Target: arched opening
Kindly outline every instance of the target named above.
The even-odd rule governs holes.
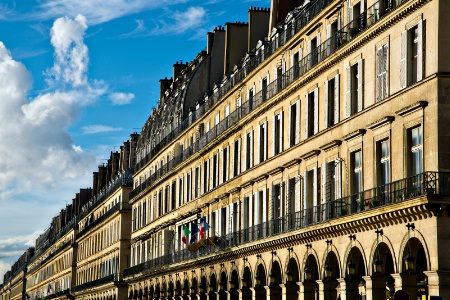
[[[156,286],[154,298],[160,298],[161,296],[161,288],[159,282]]]
[[[173,299],[174,295],[174,285],[173,281],[170,281],[168,285],[168,290],[167,292],[169,299]]]
[[[289,300],[294,300],[298,298],[298,295],[299,287],[296,282],[299,282],[299,273],[298,266],[297,262],[295,258],[291,257],[288,262],[286,269],[286,278],[285,282],[286,294],[286,299]]]
[[[259,300],[260,299],[266,299],[266,291],[264,287],[265,286],[267,285],[266,271],[263,264],[261,262],[257,267],[255,277],[255,299]]]
[[[278,261],[274,261],[272,264],[269,277],[269,281],[270,299],[274,300],[279,299],[281,299],[281,289],[280,284],[282,284],[282,277],[280,265],[279,265]]]
[[[202,276],[200,282],[200,284],[198,288],[199,290],[200,300],[205,300],[207,299],[206,294],[207,288],[206,290],[207,285],[207,281],[205,276]]]
[[[380,242],[375,250],[374,255],[372,259],[372,266],[370,266],[372,269],[372,295],[373,299],[375,299],[389,295],[390,297],[394,296],[395,289],[394,284],[394,278],[390,275],[395,273],[394,262],[392,254],[387,244],[383,242]]]
[[[162,283],[161,292],[161,297],[166,298],[168,294],[167,291],[167,286],[166,282],[164,282]]]
[[[316,259],[313,254],[308,254],[303,271],[303,291],[305,300],[313,300],[318,299],[318,293],[319,287],[316,280],[319,280],[319,273],[320,275],[318,264]]]
[[[185,279],[183,283],[182,296],[183,299],[188,299],[189,289],[189,283],[188,279]]]
[[[253,288],[252,279],[252,275],[249,267],[247,265],[244,269],[244,271],[242,277],[242,289],[241,287],[242,295],[242,299],[244,300],[248,300],[252,299],[252,293],[250,289],[252,286]]]
[[[174,298],[175,296],[177,300],[179,296],[182,295],[182,289],[181,282],[178,280],[175,285]]]
[[[198,292],[198,285],[197,278],[194,277],[192,280],[192,283],[190,289],[190,294],[193,296],[191,297],[195,297],[195,296]]]
[[[227,280],[227,276],[224,270],[220,275],[219,286],[219,299],[222,300],[227,300],[227,295],[225,292],[228,288]]]
[[[360,288],[364,286],[364,281],[362,277],[366,275],[366,270],[364,262],[364,258],[359,248],[355,246],[350,249],[350,250],[346,259],[345,274],[345,291],[347,299],[357,299],[364,294]],[[337,292],[340,293],[340,285]]]
[[[229,284],[230,284],[229,291],[231,300],[232,299],[236,299],[238,296],[239,283],[238,272],[235,270],[234,269],[231,273]]]
[[[323,292],[325,299],[337,299],[337,292],[336,288],[338,285],[337,278],[340,278],[341,273],[338,260],[336,255],[333,251],[329,251],[327,254],[322,272],[323,289],[322,293]]]
[[[145,286],[144,291],[144,300],[148,300],[149,299],[148,296],[148,288],[149,287]]]
[[[208,288],[208,295],[210,300],[216,300],[217,298],[216,292],[217,290],[217,281],[215,273],[210,276],[210,282]]]
[[[149,294],[150,299],[154,299],[155,297],[155,289],[153,283],[150,287]]]

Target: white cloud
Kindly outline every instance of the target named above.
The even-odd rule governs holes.
[[[109,98],[113,105],[125,105],[131,103],[131,102],[135,97],[135,95],[131,93],[113,93],[109,95]]]
[[[92,134],[105,133],[112,132],[121,131],[124,129],[109,126],[101,125],[90,125],[88,126],[83,126],[82,129],[83,134]]]
[[[184,12],[176,11],[166,15],[170,19],[163,19],[153,20],[154,26],[149,29],[143,20],[136,20],[137,26],[133,31],[122,35],[119,37],[137,37],[148,36],[171,35],[181,35],[187,32],[193,31],[198,34],[194,34],[194,38],[201,36],[203,37],[207,30],[203,27],[208,23],[208,16],[207,11],[202,7],[190,7]]]
[[[50,19],[65,16],[73,18],[78,14],[82,14],[86,17],[90,24],[97,24],[107,22],[111,20],[143,11],[156,9],[187,2],[189,0],[160,0],[156,1],[142,0],[112,0],[108,1],[100,0],[79,0],[75,1],[59,0],[44,0],[39,6],[37,11],[30,17],[37,19]]]

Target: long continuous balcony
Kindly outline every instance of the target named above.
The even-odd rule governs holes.
[[[112,282],[122,282],[123,278],[122,273],[115,273],[109,275],[102,278],[87,282],[84,283],[76,286],[72,289],[72,292],[75,293],[89,288],[93,288],[99,286]]]
[[[131,208],[128,202],[120,202],[114,205],[114,206],[101,216],[90,223],[81,230],[76,236],[77,240],[83,236],[92,229],[96,228],[100,225],[107,219],[115,213],[119,211],[120,210],[130,210]]]
[[[280,218],[275,219],[219,237],[219,245],[207,246],[197,251],[191,251],[183,250],[160,257],[129,268],[124,271],[124,277],[133,275],[150,270],[154,270],[173,263],[177,263],[200,257],[236,246],[242,246],[248,243],[258,241],[270,237],[275,237],[282,234],[299,230],[304,230],[311,226],[320,224],[347,216],[355,215],[384,206],[392,205],[423,196],[434,197],[450,196],[450,172],[426,172],[421,174],[393,182],[389,184],[366,190],[360,193],[333,200],[326,203],[285,215]]]
[[[383,17],[396,8],[402,3],[409,0],[396,0],[381,13],[379,8],[382,0],[370,7],[357,18],[341,28],[335,35],[325,41],[314,49],[297,64],[288,70],[280,77],[269,84],[267,88],[257,93],[214,127],[181,153],[163,165],[130,193],[130,199],[132,199],[151,186],[159,179],[196,153],[228,129],[232,127],[241,120],[264,103],[278,94],[292,83],[352,40],[359,34],[377,22]],[[209,107],[206,103],[197,111],[203,111]]]
[[[41,266],[47,262],[52,258],[66,249],[70,246],[72,241],[70,240],[69,240],[58,248],[57,250],[51,253],[45,258],[28,270],[27,273],[31,273],[35,270],[40,266]]]
[[[61,297],[62,296],[66,296],[70,295],[70,289],[64,289],[66,290],[59,291],[50,295],[48,295],[43,299],[48,300],[49,300]]]
[[[249,60],[244,62],[241,69],[232,74],[229,79],[225,82],[210,96],[206,100],[201,98],[201,103],[204,102],[199,108],[191,113],[188,118],[182,121],[180,125],[169,133],[169,134],[162,138],[160,142],[153,147],[151,151],[136,164],[136,171],[138,171],[167,145],[174,140],[192,124],[208,111],[235,86],[239,83],[252,71],[272,54],[285,44],[298,32],[308,24],[323,10],[335,0],[316,0],[307,5],[296,15],[294,19],[284,26],[284,30],[273,38],[269,44],[265,45],[264,49],[256,54]]]

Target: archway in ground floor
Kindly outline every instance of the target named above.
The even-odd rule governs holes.
[[[285,281],[285,289],[284,293],[286,294],[286,300],[297,300],[298,298],[299,287],[296,283],[300,281],[299,270],[297,262],[295,258],[291,257],[288,261],[285,272],[286,276]]]
[[[303,278],[302,287],[300,291],[304,296],[304,300],[314,300],[319,299],[319,285],[317,282],[320,278],[319,276],[320,272],[319,268],[318,263],[315,256],[310,252],[307,256],[305,264],[303,268]]]
[[[209,300],[215,300],[217,299],[216,295],[217,287],[217,281],[216,276],[213,272],[210,277],[210,281],[208,287],[208,292]]]

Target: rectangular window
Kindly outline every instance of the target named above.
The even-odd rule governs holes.
[[[183,200],[184,194],[184,189],[183,178],[180,178],[179,181],[179,197],[178,206],[181,206],[184,202],[184,198]]]
[[[360,60],[355,64],[347,68],[346,98],[346,117],[350,117],[358,112],[362,111],[363,107],[363,60]]]
[[[162,194],[162,190],[158,191],[158,217],[161,217],[163,214],[163,203]]]
[[[228,181],[229,163],[229,147],[227,147],[223,149],[223,156],[222,163],[223,161],[222,168],[222,181],[224,182]]]
[[[401,47],[400,70],[400,82],[401,88],[404,88],[422,80],[423,76],[423,43],[424,39],[423,34],[423,22],[421,19],[416,25],[407,30],[402,33],[401,40]]]
[[[205,160],[207,161],[204,161],[203,172],[203,189],[204,193],[208,192],[209,190],[209,175],[210,177],[209,170],[209,160]]]
[[[409,130],[409,148],[410,152],[409,163],[410,176],[414,176],[423,173],[423,145],[422,130],[422,126],[418,126]]]
[[[389,183],[390,183],[391,179],[390,166],[390,141],[391,140],[388,139],[378,142],[378,160],[379,166],[379,185],[385,185]]]
[[[307,94],[306,99],[306,129],[305,127],[306,134],[306,138],[308,138],[312,136],[317,133],[318,133],[318,87],[311,92]]]
[[[215,126],[217,126],[219,124],[220,120],[220,114],[218,113],[215,117]]]
[[[234,159],[233,164],[233,176],[238,176],[240,173],[240,139],[234,141],[234,151],[233,155]]]
[[[273,154],[274,156],[282,152],[283,150],[283,112],[280,112],[278,115],[274,116],[273,121],[273,136],[272,134],[273,140]]]
[[[215,188],[218,184],[218,156],[217,154],[213,156],[212,176],[212,180],[213,188]]]
[[[264,162],[267,158],[267,122],[265,122],[260,125],[259,126],[259,131],[258,129],[259,137],[259,163]]]
[[[359,150],[352,153],[351,154],[351,171],[352,175],[351,180],[351,186],[352,194],[358,194],[362,192],[363,191],[362,162],[362,152],[363,151]]]
[[[168,184],[165,188],[164,193],[164,213],[168,213],[169,211],[169,187]]]
[[[171,208],[172,210],[176,208],[176,181],[174,181],[176,180],[172,181],[171,199]]]
[[[197,198],[200,196],[200,167],[196,167],[194,177],[195,175],[194,182],[194,197]]]
[[[187,195],[186,200],[187,202],[191,201],[192,192],[192,188],[190,187],[192,187],[191,183],[192,185],[191,174],[189,173],[187,173],[186,180],[186,186],[187,190],[186,193]]]
[[[251,131],[246,134],[246,144],[245,163],[245,169],[248,170],[252,167],[253,161],[253,131]]]
[[[261,80],[261,88],[262,100],[263,102],[267,100],[269,98],[268,93],[268,78],[266,77]]]
[[[325,103],[324,107],[325,121],[325,128],[331,127],[339,122],[339,99],[340,101],[339,94],[339,73],[336,76],[325,82]]]
[[[299,143],[300,139],[300,108],[300,101],[297,101],[297,102],[290,106],[290,112],[289,110],[290,115],[289,124],[289,146],[291,147],[298,143]]]
[[[376,98],[377,102],[385,99],[388,95],[388,44],[385,44],[378,48],[377,53],[377,62],[376,66],[377,70],[377,79]]]

